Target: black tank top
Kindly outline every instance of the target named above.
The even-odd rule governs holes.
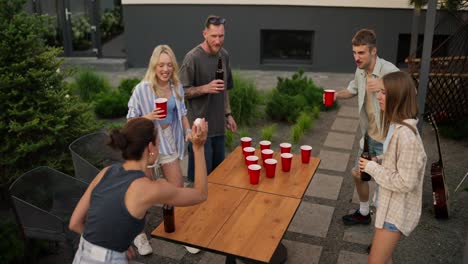
[[[86,240],[96,245],[109,249],[120,252],[126,251],[129,247],[136,236],[143,230],[144,224],[144,218],[140,220],[132,216],[128,211],[125,205],[124,198],[130,184],[135,180],[145,176],[142,171],[126,171],[121,164],[116,164],[109,167],[102,179],[95,187],[91,194],[90,204],[85,225],[83,236]]]

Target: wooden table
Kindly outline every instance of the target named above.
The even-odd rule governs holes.
[[[295,214],[300,204],[302,197],[316,170],[320,161],[318,158],[311,158],[310,164],[301,164],[300,156],[294,155],[291,171],[287,173],[281,172],[280,159],[277,166],[276,175],[273,179],[266,178],[262,169],[261,178],[258,185],[251,185],[248,176],[241,149],[237,147],[208,177],[208,198],[206,202],[195,206],[175,208],[175,223],[176,231],[172,233],[166,233],[162,223],[152,232],[152,236],[166,240],[223,254],[227,256],[226,263],[235,263],[235,258],[239,257],[264,262],[270,262],[275,252],[280,246],[281,240]]]

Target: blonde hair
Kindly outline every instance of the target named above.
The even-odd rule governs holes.
[[[416,129],[412,126],[404,122],[403,120],[416,118],[418,113],[417,96],[416,88],[413,80],[409,74],[401,71],[396,72],[393,72],[386,75],[382,78],[385,91],[385,111],[381,111],[381,122],[385,136],[388,132],[390,123],[395,123],[407,126],[409,128],[416,134]]]
[[[173,67],[173,72],[171,78],[172,83],[174,87],[174,91],[178,100],[182,100],[182,97],[179,92],[179,87],[180,81],[178,75],[179,68],[177,62],[175,55],[171,48],[167,45],[158,45],[153,51],[144,79],[144,81],[148,81],[151,85],[154,92],[158,97],[162,97],[161,96],[157,82],[156,69],[157,65],[159,62],[160,56],[164,53],[168,55],[171,59]]]

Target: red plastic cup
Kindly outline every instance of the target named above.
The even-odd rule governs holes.
[[[246,147],[251,147],[252,138],[248,137],[243,137],[239,140],[241,140],[241,145],[243,150]]]
[[[253,164],[248,166],[248,170],[250,178],[250,183],[254,185],[258,184],[259,182],[260,173],[261,169],[261,166],[257,164]]]
[[[291,144],[289,143],[281,143],[280,146],[280,153],[290,153],[291,151]]]
[[[266,149],[270,149],[271,145],[271,142],[267,140],[264,140],[259,142],[261,151],[262,150]]]
[[[282,170],[285,172],[289,172],[291,168],[291,166],[293,154],[289,153],[282,153],[281,156]]]
[[[259,158],[258,157],[254,155],[249,155],[251,156],[246,156],[245,161],[246,165],[248,166],[254,164],[258,164],[258,163]]]
[[[249,156],[254,155],[255,152],[255,148],[251,147],[245,147],[244,149],[243,147],[244,157],[245,157]]]
[[[261,156],[263,161],[265,161],[267,159],[271,159],[273,156],[274,151],[270,149],[265,149],[261,151]]]
[[[301,157],[302,163],[306,164],[309,163],[311,154],[312,152],[312,147],[308,145],[303,145],[300,147],[301,151]]]
[[[333,106],[334,102],[335,90],[324,90],[325,98],[325,106],[328,107],[329,107]]]
[[[276,159],[267,159],[264,161],[264,165],[266,172],[266,177],[270,178],[274,178],[276,169],[277,161]]]
[[[156,109],[157,108],[159,108],[164,111],[161,113],[163,116],[163,118],[166,118],[167,114],[167,101],[169,101],[165,98],[158,98],[154,100]]]

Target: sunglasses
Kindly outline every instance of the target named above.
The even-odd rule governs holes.
[[[207,19],[206,26],[207,26],[211,24],[216,25],[225,24],[226,20],[225,18],[219,17],[211,17]]]

